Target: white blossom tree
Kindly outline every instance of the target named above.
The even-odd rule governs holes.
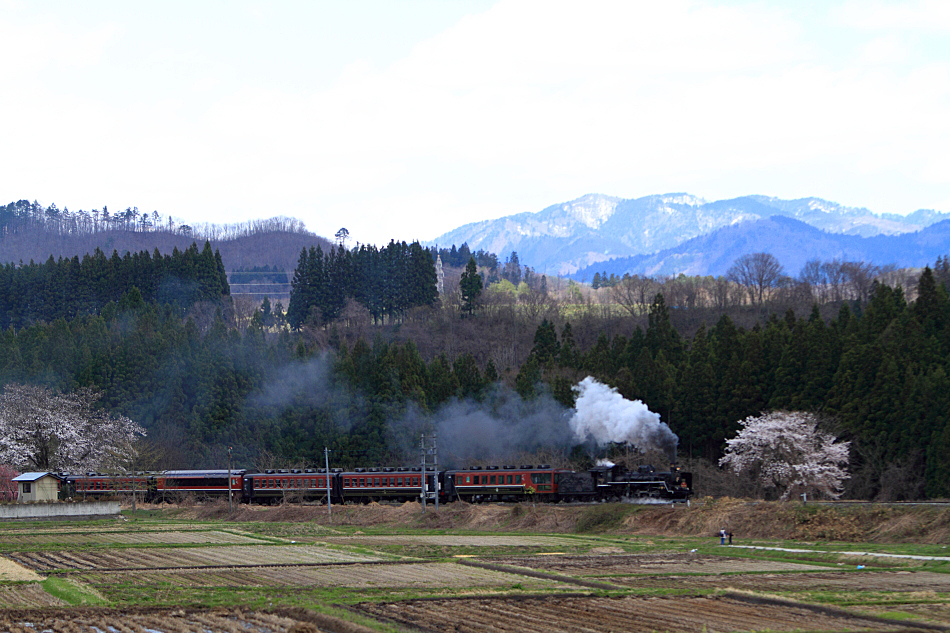
[[[849,477],[847,470],[850,442],[837,442],[835,436],[818,430],[816,416],[803,412],[776,411],[757,416],[751,416],[740,422],[742,427],[735,438],[728,440],[725,455],[718,463],[738,474],[746,473],[766,489],[773,488],[782,492],[781,499],[787,499],[793,495],[818,492],[833,498],[840,497],[843,481]]]
[[[136,439],[145,435],[145,430],[127,417],[109,415],[93,408],[101,395],[93,388],[83,388],[71,393],[62,394],[42,386],[7,384],[0,396],[0,463],[8,463],[27,470],[50,471],[80,471],[110,468],[118,455],[127,450]]]

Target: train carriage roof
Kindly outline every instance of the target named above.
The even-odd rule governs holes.
[[[225,469],[223,470],[170,470],[164,471],[160,474],[166,477],[184,478],[228,477],[229,471]],[[241,476],[247,471],[244,469],[231,469],[230,474],[233,476]]]

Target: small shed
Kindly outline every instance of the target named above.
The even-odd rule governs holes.
[[[28,472],[11,479],[18,484],[18,502],[45,502],[57,500],[61,481],[61,477],[57,474],[48,472]]]

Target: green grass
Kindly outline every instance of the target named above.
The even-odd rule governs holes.
[[[52,576],[41,582],[42,586],[47,593],[64,601],[73,606],[92,606],[109,605],[108,601],[101,598],[94,592],[87,588],[67,578]]]

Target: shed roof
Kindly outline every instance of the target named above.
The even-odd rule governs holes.
[[[56,479],[62,479],[58,474],[49,472],[26,472],[12,479],[11,481],[18,482],[31,482],[39,480],[46,476],[52,477]]]

